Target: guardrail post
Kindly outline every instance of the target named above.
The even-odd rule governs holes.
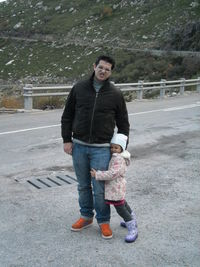
[[[26,84],[24,88],[23,87],[24,93],[23,92],[24,100],[24,109],[27,110],[32,110],[33,106],[33,102],[32,91],[32,86],[33,88],[32,84]]]
[[[137,98],[137,99],[142,100],[143,96],[143,81],[141,80],[139,80],[138,83]]]
[[[166,85],[166,80],[165,79],[161,79],[160,86],[160,98],[163,99],[165,95]]]
[[[197,92],[200,93],[200,77],[198,77],[197,88]]]
[[[185,78],[181,78],[180,81],[181,79],[180,88],[180,95],[183,95],[184,94],[185,86]]]

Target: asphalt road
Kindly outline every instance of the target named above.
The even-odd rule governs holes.
[[[63,110],[43,111],[0,115],[0,238],[0,266],[5,267],[23,266],[27,267],[46,266],[160,266],[199,266],[200,258],[200,166],[200,95],[196,93],[185,93],[185,95],[161,100],[150,100],[134,101],[127,104],[131,127],[129,149],[132,155],[132,163],[127,174],[127,199],[130,205],[134,208],[137,215],[139,228],[139,237],[135,243],[127,244],[123,240],[127,231],[119,226],[120,219],[113,208],[111,224],[114,235],[113,240],[102,240],[97,223],[80,233],[73,233],[69,230],[71,225],[78,217],[76,182],[69,177],[70,184],[63,182],[63,186],[56,186],[54,182],[50,187],[44,185],[42,189],[38,189],[28,182],[38,179],[46,181],[47,177],[53,179],[67,175],[75,179],[71,157],[64,154],[60,134],[60,118]]]

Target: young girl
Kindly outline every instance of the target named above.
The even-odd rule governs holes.
[[[124,222],[121,222],[121,226],[128,228],[128,233],[125,238],[125,242],[134,242],[138,236],[138,232],[136,220],[134,212],[131,209],[125,199],[126,183],[125,177],[125,173],[127,169],[127,167],[130,163],[130,153],[126,150],[125,150],[127,142],[127,136],[120,134],[115,134],[111,141],[111,151],[112,157],[110,161],[108,170],[106,171],[94,170],[93,168],[91,171],[91,176],[98,180],[105,180],[105,200],[107,204],[113,204],[117,212],[124,220]]]

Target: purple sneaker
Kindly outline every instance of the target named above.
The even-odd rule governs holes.
[[[137,239],[138,235],[138,230],[135,224],[135,222],[136,221],[132,220],[128,222],[126,222],[126,228],[128,229],[128,233],[125,238],[125,242],[129,243],[133,242]]]

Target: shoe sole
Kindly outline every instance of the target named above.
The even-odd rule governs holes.
[[[102,238],[106,239],[110,239],[114,236],[113,235],[109,236],[104,236],[102,233]]]
[[[76,228],[78,229],[71,227],[71,231],[78,232],[89,227],[93,224],[93,222],[89,224],[85,226],[84,226],[81,228]]]
[[[126,244],[127,243],[131,243],[135,241],[138,237],[138,234],[137,234],[134,239],[129,241],[125,239]]]

